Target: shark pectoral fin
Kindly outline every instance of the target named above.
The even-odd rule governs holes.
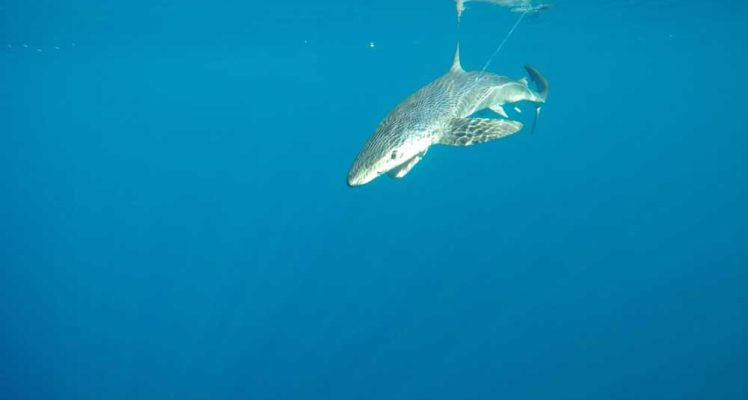
[[[499,104],[489,107],[492,111],[500,115],[505,118],[509,118],[508,115],[504,109],[502,105],[498,105]]]
[[[425,150],[399,166],[389,171],[388,174],[391,178],[395,178],[397,179],[402,178],[409,173],[414,166],[422,159],[425,154]]]
[[[517,132],[524,126],[520,121],[478,118],[457,118],[452,121],[448,130],[442,136],[439,141],[440,144],[455,146],[467,146],[486,142],[504,137]]]

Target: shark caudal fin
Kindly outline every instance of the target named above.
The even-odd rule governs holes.
[[[536,84],[538,92],[540,99],[540,103],[544,103],[547,97],[549,89],[549,86],[547,81],[540,72],[533,67],[529,65],[525,65],[525,68],[530,76],[531,80]]]
[[[538,95],[538,102],[536,102],[536,113],[531,130],[531,134],[535,132],[537,124],[543,104],[545,103],[548,95],[549,89],[548,81],[544,77],[542,74],[533,67],[529,65],[525,65],[525,68],[530,76],[531,80],[534,82],[537,87]]]

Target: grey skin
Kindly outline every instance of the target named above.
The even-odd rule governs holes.
[[[529,88],[527,79],[516,80],[483,71],[467,72],[460,65],[458,47],[452,67],[446,74],[422,88],[403,101],[384,118],[356,158],[348,174],[347,184],[352,187],[366,184],[384,174],[401,179],[421,160],[432,145],[439,144],[454,146],[465,146],[482,143],[510,135],[520,130],[523,126],[522,122],[506,119],[480,118],[469,118],[472,114],[488,108],[507,119],[503,105],[526,101],[537,104],[537,113],[546,100],[548,92],[548,84],[544,77],[531,66],[524,66],[538,87],[538,91]]]

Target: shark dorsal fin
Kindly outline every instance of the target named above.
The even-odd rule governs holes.
[[[450,69],[450,72],[462,72],[464,71],[462,67],[460,61],[460,57],[459,44],[458,42],[454,58],[453,63]]]

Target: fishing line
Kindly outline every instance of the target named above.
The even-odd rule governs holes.
[[[519,17],[502,41],[488,60],[482,69],[484,72],[498,54],[519,25],[525,16],[528,12],[526,9]]]

